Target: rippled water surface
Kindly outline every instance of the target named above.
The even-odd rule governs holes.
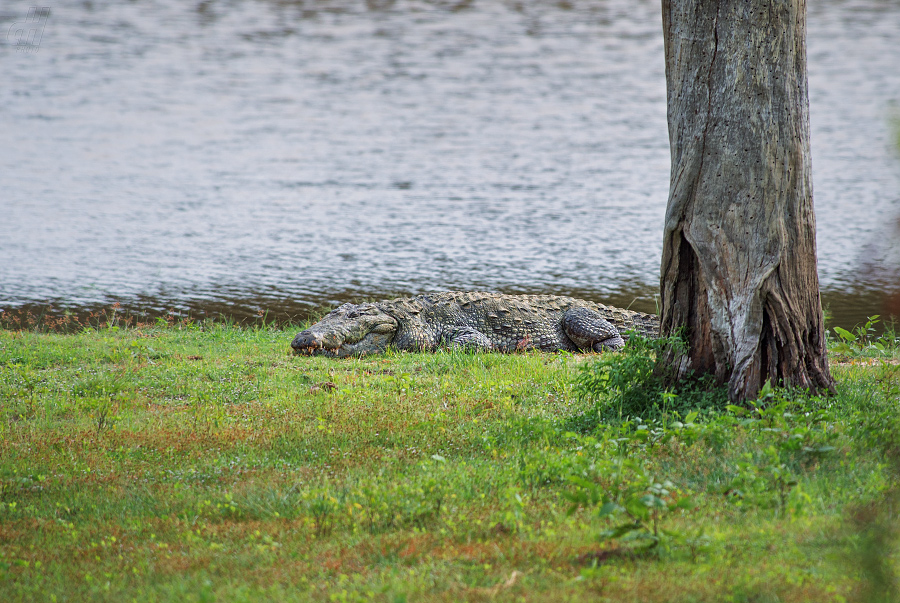
[[[25,19],[32,2],[5,2],[0,9],[0,66],[0,309],[47,301],[78,308],[119,301],[136,308],[226,312],[241,317],[264,307],[295,316],[337,300],[450,289],[567,293],[654,311],[669,170],[662,36],[658,1],[610,0],[544,2],[347,0],[194,2],[160,1],[59,3],[52,10],[35,53],[11,45],[10,26]],[[897,292],[900,219],[900,159],[890,124],[900,113],[900,3],[824,0],[810,4],[809,73],[820,275],[826,301],[837,319],[848,323],[884,309],[884,293]]]

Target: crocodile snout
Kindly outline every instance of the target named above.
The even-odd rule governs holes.
[[[309,331],[304,331],[297,334],[291,343],[291,347],[298,352],[310,351],[316,349],[324,347],[324,337],[320,334]]]

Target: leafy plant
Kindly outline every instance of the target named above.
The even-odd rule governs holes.
[[[780,512],[786,508],[788,494],[799,483],[797,477],[791,472],[786,463],[781,461],[777,449],[773,446],[769,446],[763,452],[762,459],[756,460],[752,453],[744,453],[741,460],[737,462],[737,475],[732,482],[728,494],[736,498],[741,503],[763,508],[777,507]]]
[[[0,406],[1,410],[11,418],[21,419],[32,418],[36,415],[37,401],[47,389],[44,378],[39,372],[28,366],[15,363],[10,365],[9,380],[11,387],[10,395],[11,401],[22,403]]]
[[[390,383],[392,385],[396,392],[397,397],[399,398],[407,394],[413,383],[413,379],[409,373],[404,372],[399,375],[388,375],[384,378],[386,383]]]
[[[589,434],[600,423],[637,417],[647,419],[665,416],[677,412],[684,415],[697,408],[722,408],[728,400],[724,388],[716,386],[709,377],[699,378],[687,377],[673,389],[666,384],[672,382],[672,367],[656,360],[668,349],[684,350],[685,342],[679,337],[649,339],[631,333],[623,352],[616,354],[604,354],[597,361],[584,363],[579,369],[573,390],[579,400],[595,402],[595,408],[571,418],[568,430]]]
[[[525,513],[527,496],[523,494],[519,488],[515,486],[509,486],[502,492],[501,499],[502,510],[501,517],[501,525],[506,529],[513,532],[522,532],[525,527]]]
[[[105,429],[111,428],[118,418],[118,412],[120,407],[118,402],[114,397],[102,396],[92,396],[84,399],[82,406],[87,409],[98,434]]]
[[[787,508],[788,498],[799,484],[798,470],[801,465],[808,465],[831,454],[835,449],[834,443],[836,432],[829,428],[831,417],[826,411],[804,412],[799,416],[791,410],[798,402],[790,398],[790,391],[775,388],[767,381],[760,391],[758,399],[750,403],[752,408],[728,406],[730,412],[741,418],[739,424],[750,429],[759,453],[745,452],[735,464],[736,475],[731,482],[728,492],[740,503],[762,508],[775,508],[783,514]],[[797,496],[798,511],[803,504],[803,496]]]
[[[330,534],[334,526],[335,518],[340,506],[339,501],[326,489],[316,489],[304,493],[302,497],[302,506],[305,513],[311,518],[315,535],[319,538]]]
[[[875,315],[868,318],[864,325],[856,327],[852,332],[837,326],[832,327],[839,339],[836,343],[832,344],[831,349],[835,352],[853,357],[872,355],[887,355],[892,348],[896,346],[896,340],[890,330],[876,338],[876,326],[880,321],[880,315]]]
[[[592,508],[597,517],[608,517],[622,521],[599,534],[600,540],[619,540],[634,553],[654,553],[673,548],[688,541],[688,537],[673,529],[663,527],[667,520],[677,511],[690,509],[695,506],[694,497],[680,493],[671,480],[653,475],[643,460],[620,455],[596,461],[591,468],[593,475],[571,475],[568,480],[576,488],[570,492],[563,492],[563,496],[572,503],[567,513],[572,514],[580,507]]]

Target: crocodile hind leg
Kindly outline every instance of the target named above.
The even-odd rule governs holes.
[[[486,335],[474,328],[466,326],[458,326],[451,328],[444,332],[443,337],[446,346],[452,349],[459,348],[475,351],[490,351],[494,350],[494,345]]]
[[[598,352],[605,350],[617,350],[623,348],[625,343],[618,330],[612,323],[602,317],[595,311],[582,307],[574,307],[565,312],[562,323],[564,332],[575,345],[582,349],[591,349]]]

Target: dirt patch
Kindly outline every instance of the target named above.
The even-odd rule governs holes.
[[[900,364],[900,359],[894,358],[858,358],[854,359],[849,359],[835,360],[830,362],[830,366],[875,366],[881,364],[886,364],[895,366]]]

